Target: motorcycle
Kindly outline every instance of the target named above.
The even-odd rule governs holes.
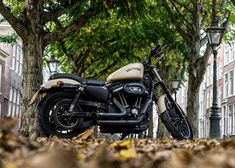
[[[122,133],[123,137],[131,133],[140,133],[148,129],[150,122],[150,117],[153,112],[153,102],[157,107],[157,111],[162,121],[173,138],[180,140],[193,138],[192,130],[186,115],[178,104],[173,99],[169,90],[159,75],[157,70],[151,63],[153,58],[158,58],[162,57],[163,52],[160,46],[152,49],[148,58],[141,63],[132,63],[123,67],[109,75],[106,81],[98,80],[87,80],[73,74],[57,73],[50,76],[49,81],[43,84],[40,89],[36,92],[31,100],[30,105],[34,103],[41,94],[41,99],[37,106],[35,115],[37,128],[42,136],[48,136],[52,135],[65,138],[71,138],[87,130],[92,126],[98,125],[101,133]],[[154,92],[156,86],[160,86],[164,94],[157,96]]]

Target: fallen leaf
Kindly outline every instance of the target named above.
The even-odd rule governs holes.
[[[17,167],[14,163],[10,162],[5,162],[7,163],[3,163],[3,168],[17,168]]]
[[[119,156],[118,155],[118,160],[120,160],[124,161],[131,158],[135,158],[137,155],[134,149],[123,149],[122,151],[121,149]]]

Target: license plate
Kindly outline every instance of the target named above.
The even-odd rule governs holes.
[[[38,91],[35,93],[34,94],[32,97],[28,106],[31,106],[36,100],[39,94],[39,91]]]

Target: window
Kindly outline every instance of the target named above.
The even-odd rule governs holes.
[[[206,79],[206,86],[209,86],[209,81],[210,83],[209,79],[210,80],[209,76],[211,76],[209,74],[210,70],[209,72],[210,68],[210,66],[209,64],[207,68]]]
[[[222,79],[223,66],[220,62],[219,67],[219,79]]]
[[[229,62],[229,45],[226,44],[225,46],[225,50],[223,51],[225,51],[224,56],[224,65],[228,64]]]
[[[8,112],[7,116],[12,116],[12,107],[13,93],[13,87],[11,87],[10,90],[9,97],[9,101]]]
[[[19,49],[19,47],[17,47],[16,58],[16,65],[15,72],[18,73],[19,73],[19,66],[20,62],[19,64],[20,60]]]
[[[16,106],[16,116],[19,117],[20,117],[20,107],[21,109],[20,104],[20,99],[21,95],[20,97],[20,91],[17,91],[17,95]]]
[[[229,112],[228,110],[229,114],[229,122],[228,120],[229,128],[228,133],[230,136],[233,132],[234,119],[233,116],[233,105],[229,105],[228,108]]]
[[[213,64],[211,64],[210,67],[210,72],[209,79],[210,77],[209,81],[210,79],[210,85],[212,85],[213,79],[213,71],[212,67],[213,69]]]
[[[23,55],[22,50],[21,48],[20,55],[20,60],[19,73],[20,77],[22,75],[23,61]]]
[[[228,97],[228,74],[225,74],[224,83],[224,98]]]
[[[12,65],[11,66],[12,70],[15,70],[16,66],[15,67],[16,61],[16,50],[17,46],[15,43],[12,48]]]
[[[220,86],[219,85],[217,98],[218,102],[218,106],[220,107],[221,105],[222,93],[221,95],[222,91],[222,86]]]
[[[209,107],[209,95],[210,97],[209,93],[208,91],[206,95],[207,97],[206,106],[208,110]]]
[[[16,104],[18,91],[15,89],[14,90],[13,104],[13,117],[17,116],[16,115],[17,104],[16,106]]]
[[[232,54],[233,50],[233,44],[230,44],[229,47],[229,62],[233,61],[233,52]]]
[[[224,131],[223,131],[225,136],[226,135],[228,134],[228,117],[227,113],[226,106],[223,107],[224,119],[222,120],[224,120],[223,124],[224,122]]]
[[[13,45],[12,50],[12,70],[13,70],[18,74],[21,76],[22,74],[23,57],[22,53],[22,49],[20,45],[16,43],[16,44]]]
[[[213,93],[211,88],[210,93],[210,101],[209,99],[210,103],[210,107],[211,107],[213,102],[212,103]]]
[[[22,60],[23,62],[22,58],[23,60],[22,53],[22,49],[20,45],[18,45],[17,49],[16,62],[17,60],[16,65],[17,63],[16,74],[17,72],[20,76],[22,72]]]
[[[221,110],[222,108],[221,119],[221,124],[220,122],[221,126],[221,130],[222,128],[221,133],[223,137],[224,133],[224,116],[225,106],[222,106]]]
[[[234,75],[233,71],[234,70],[230,71],[229,76],[229,95],[233,95],[234,89]]]
[[[21,94],[20,91],[12,87],[10,89],[9,99],[8,112],[8,116],[10,116],[15,117],[15,116],[19,117],[21,116],[20,111],[21,105],[20,107],[21,103],[20,105],[21,98]]]

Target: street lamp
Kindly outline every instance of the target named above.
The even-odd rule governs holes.
[[[47,62],[48,68],[51,74],[59,72],[58,71],[58,70],[60,63],[55,57],[55,56],[52,55],[51,57]]]
[[[218,26],[218,22],[217,18],[214,18],[213,22],[212,20],[212,25],[207,30],[207,34],[209,43],[213,51],[214,60],[213,71],[213,94],[212,111],[210,117],[210,137],[213,138],[220,138],[220,124],[221,116],[220,116],[218,104],[217,99],[217,52],[217,46],[219,46],[221,42],[224,32],[224,28]]]
[[[175,78],[175,79],[172,80],[172,85],[173,91],[175,95],[175,101],[175,103],[177,99],[176,98],[178,96],[176,96],[178,88],[179,88],[180,80],[179,80]]]

